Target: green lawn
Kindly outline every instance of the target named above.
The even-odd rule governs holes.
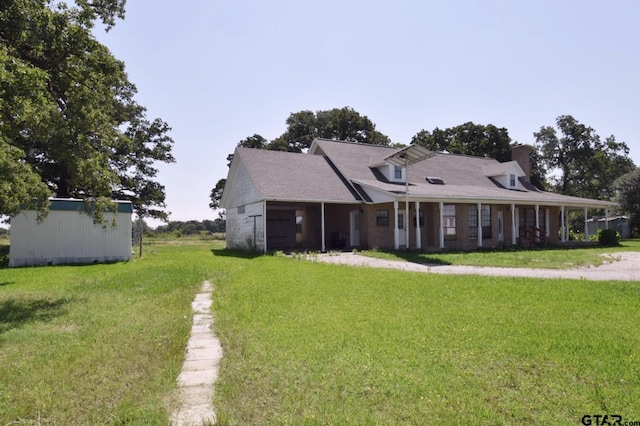
[[[216,404],[225,423],[234,424],[496,424],[578,424],[583,414],[616,413],[631,419],[640,417],[640,282],[589,282],[467,276],[445,276],[340,266],[274,257],[257,257],[216,281],[215,308],[217,325],[225,348],[221,378],[216,390]]]
[[[434,264],[507,267],[525,268],[566,269],[592,265],[598,266],[611,257],[605,254],[627,251],[640,251],[640,239],[623,240],[618,247],[602,247],[598,246],[580,247],[555,247],[544,249],[528,250],[524,249],[488,250],[464,252],[434,253],[426,253],[419,251],[383,251],[367,250],[359,253],[363,255],[395,260],[406,260],[417,263],[426,264]]]
[[[66,425],[81,424],[166,424],[171,393],[181,366],[191,323],[191,303],[203,280],[212,274],[211,254],[205,246],[179,246],[147,247],[148,255],[142,260],[105,265],[40,267],[34,268],[0,269],[0,425],[13,423]]]
[[[247,256],[223,250],[220,242],[186,241],[146,245],[144,259],[109,265],[0,269],[0,424],[166,424],[191,322],[191,301],[205,278],[214,283],[214,315],[224,354],[214,400],[221,424],[579,424],[583,414],[621,414],[626,421],[640,420],[640,282],[605,282],[435,275],[324,264],[279,256]]]

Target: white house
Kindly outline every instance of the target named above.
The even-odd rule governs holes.
[[[95,224],[92,217],[86,212],[84,201],[75,199],[50,199],[50,210],[48,216],[41,222],[37,222],[37,211],[24,210],[10,219],[10,244],[9,267],[44,265],[98,263],[130,260],[132,253],[131,231],[132,227],[132,205],[130,201],[117,201],[117,212],[105,212],[106,223],[102,224]]]

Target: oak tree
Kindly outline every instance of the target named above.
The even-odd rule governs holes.
[[[101,21],[107,30],[115,24],[115,20],[124,17],[124,0],[79,0],[70,5],[63,1],[43,0],[12,0],[0,4],[0,76],[2,81],[0,108],[0,135],[2,140],[12,147],[11,161],[21,164],[25,174],[36,174],[48,190],[48,195],[79,198],[90,204],[95,220],[101,221],[103,212],[112,207],[112,198],[131,200],[138,215],[166,219],[164,187],[155,180],[157,175],[156,162],[174,162],[171,152],[173,141],[168,135],[170,127],[160,119],[149,120],[146,116],[146,109],[135,102],[136,88],[128,79],[123,62],[116,59],[106,47],[98,42],[91,32],[97,21]],[[42,206],[47,205],[43,185],[34,185],[25,198],[38,199]],[[0,213],[13,213],[3,208]]]
[[[539,131],[534,133],[536,140],[536,148],[539,154],[544,170],[549,176],[553,189],[562,194],[596,199],[600,198],[611,199],[613,195],[612,183],[619,177],[633,170],[635,166],[629,156],[629,149],[625,142],[617,142],[613,135],[602,141],[598,134],[591,128],[579,122],[569,114],[557,117],[556,122],[557,129],[551,126],[542,127]]]

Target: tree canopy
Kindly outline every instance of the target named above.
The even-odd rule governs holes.
[[[291,114],[286,120],[287,130],[279,137],[275,139],[269,144],[268,149],[295,152],[302,152],[309,148],[315,138],[323,138],[381,145],[390,145],[390,140],[387,136],[376,130],[376,126],[367,116],[363,116],[349,107],[314,112],[305,110]]]
[[[614,194],[612,183],[619,177],[633,170],[634,166],[633,162],[629,157],[629,147],[623,142],[617,142],[613,135],[602,141],[592,128],[580,123],[569,114],[556,118],[557,129],[551,126],[542,127],[539,131],[534,133],[536,145],[542,168],[549,177],[553,190],[562,194],[590,198],[598,198],[611,199]]]
[[[620,212],[630,214],[630,222],[635,230],[640,230],[640,168],[635,168],[634,170],[621,176],[614,182],[613,187],[615,194],[614,200],[618,203]]]
[[[511,139],[506,128],[499,128],[491,124],[487,125],[476,124],[472,122],[468,122],[461,125],[443,130],[436,127],[432,132],[426,130],[422,130],[413,137],[411,142],[425,147],[431,150],[441,152],[447,152],[455,154],[482,156],[490,157],[502,162],[511,160]]]
[[[12,170],[20,170],[20,177],[0,187],[0,214],[15,214],[15,205],[35,203],[45,208],[48,195],[79,198],[91,203],[95,220],[102,220],[102,212],[109,208],[113,198],[131,200],[138,215],[166,219],[164,187],[154,180],[158,173],[154,163],[175,161],[171,153],[173,141],[168,135],[170,127],[160,119],[149,120],[146,116],[146,109],[135,102],[136,87],[128,80],[123,62],[116,59],[90,32],[99,19],[109,30],[118,18],[123,18],[125,0],[77,0],[72,6],[63,1],[41,0],[16,0],[2,3],[0,10],[0,150],[0,161],[9,162]]]

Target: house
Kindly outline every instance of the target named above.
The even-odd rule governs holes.
[[[117,201],[117,211],[105,213],[106,224],[94,223],[92,216],[86,213],[85,204],[82,200],[54,198],[50,200],[49,213],[43,221],[39,222],[37,211],[24,210],[11,218],[9,267],[45,265],[98,263],[130,260],[132,255],[132,205],[130,201]]]
[[[227,248],[262,250],[315,249],[323,251],[335,249],[361,248],[438,250],[519,245],[528,246],[565,241],[567,237],[567,211],[574,209],[608,209],[612,202],[566,196],[537,190],[529,181],[529,145],[516,146],[512,152],[513,161],[502,163],[490,158],[431,152],[417,145],[398,148],[316,138],[307,153],[291,153],[238,147],[235,151],[220,204],[227,211]]]

